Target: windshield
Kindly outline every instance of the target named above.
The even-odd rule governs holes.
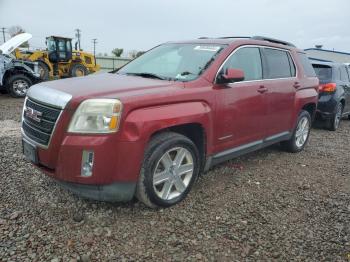
[[[54,39],[52,38],[48,38],[47,41],[47,45],[48,51],[56,51],[56,43]]]
[[[153,49],[136,59],[126,65],[117,72],[119,74],[135,75],[143,77],[155,78],[167,80],[184,81],[190,81],[196,79],[211,63],[215,58],[219,52],[223,49],[224,45],[198,44],[164,44]]]
[[[316,73],[316,74],[320,81],[330,81],[332,78],[332,68],[329,66],[325,65],[321,65],[313,64],[314,69]]]

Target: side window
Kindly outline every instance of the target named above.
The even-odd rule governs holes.
[[[265,78],[269,79],[282,78],[294,77],[295,75],[295,70],[294,63],[292,67],[292,61],[290,57],[289,56],[288,52],[280,50],[268,48],[264,48],[264,54],[266,62],[266,66],[267,68]]]
[[[72,50],[71,42],[70,41],[66,41],[66,50],[67,52],[71,52]]]
[[[259,48],[253,47],[243,47],[235,52],[226,62],[223,67],[224,72],[229,68],[240,69],[244,71],[245,75],[245,81],[258,80],[262,79],[262,65],[260,52]]]
[[[341,81],[348,82],[349,82],[348,74],[345,66],[341,66],[340,69],[340,77]]]
[[[298,53],[299,58],[304,70],[305,75],[308,77],[316,77],[316,74],[314,69],[311,64],[309,59],[306,55],[305,53]]]

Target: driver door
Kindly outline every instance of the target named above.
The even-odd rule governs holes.
[[[216,125],[216,143],[217,141],[216,153],[230,149],[235,149],[244,148],[261,144],[266,134],[266,123],[265,119],[267,111],[265,88],[263,85],[262,61],[259,47],[241,47],[231,55],[222,67],[218,74],[224,73],[227,68],[232,68],[244,70],[245,76],[244,81],[234,83],[222,84],[217,84],[215,88],[217,95]]]

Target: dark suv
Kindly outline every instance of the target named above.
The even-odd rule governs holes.
[[[308,140],[312,118],[316,110],[319,82],[311,65],[304,52],[285,42],[263,37],[240,38],[230,37],[226,38],[207,38],[181,42],[173,42],[160,45],[127,64],[117,72],[49,82],[31,87],[24,104],[22,128],[24,155],[44,172],[58,181],[65,187],[85,197],[107,201],[128,201],[135,196],[149,207],[170,206],[185,198],[199,174],[217,164],[237,156],[280,142],[284,148],[291,152],[299,152],[304,148]]]
[[[316,73],[320,81],[319,96],[319,100],[317,110],[317,119],[328,121],[327,125],[329,130],[335,131],[339,127],[340,121],[343,116],[348,116],[350,119],[350,77],[348,68],[345,64],[322,62],[312,62],[313,66]]]

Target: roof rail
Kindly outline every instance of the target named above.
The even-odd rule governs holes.
[[[229,39],[234,38],[232,39],[239,38],[252,38],[248,36],[225,36],[223,37],[217,37],[220,39]]]
[[[252,38],[248,36],[225,36],[223,37],[214,37],[216,38],[210,37],[200,37],[197,39],[229,39],[234,38],[232,39],[238,38],[236,39],[243,38]]]
[[[251,38],[251,39],[258,40],[267,41],[273,43],[280,44],[293,47],[297,47],[294,44],[284,41],[272,38],[261,36],[254,36],[252,37]]]
[[[218,37],[214,38],[210,37],[200,37],[197,39],[243,39],[251,39],[263,41],[266,41],[277,44],[280,44],[292,47],[296,47],[295,45],[289,42],[272,38],[268,37],[260,36],[254,36],[250,37],[246,36],[226,36],[222,37]]]

